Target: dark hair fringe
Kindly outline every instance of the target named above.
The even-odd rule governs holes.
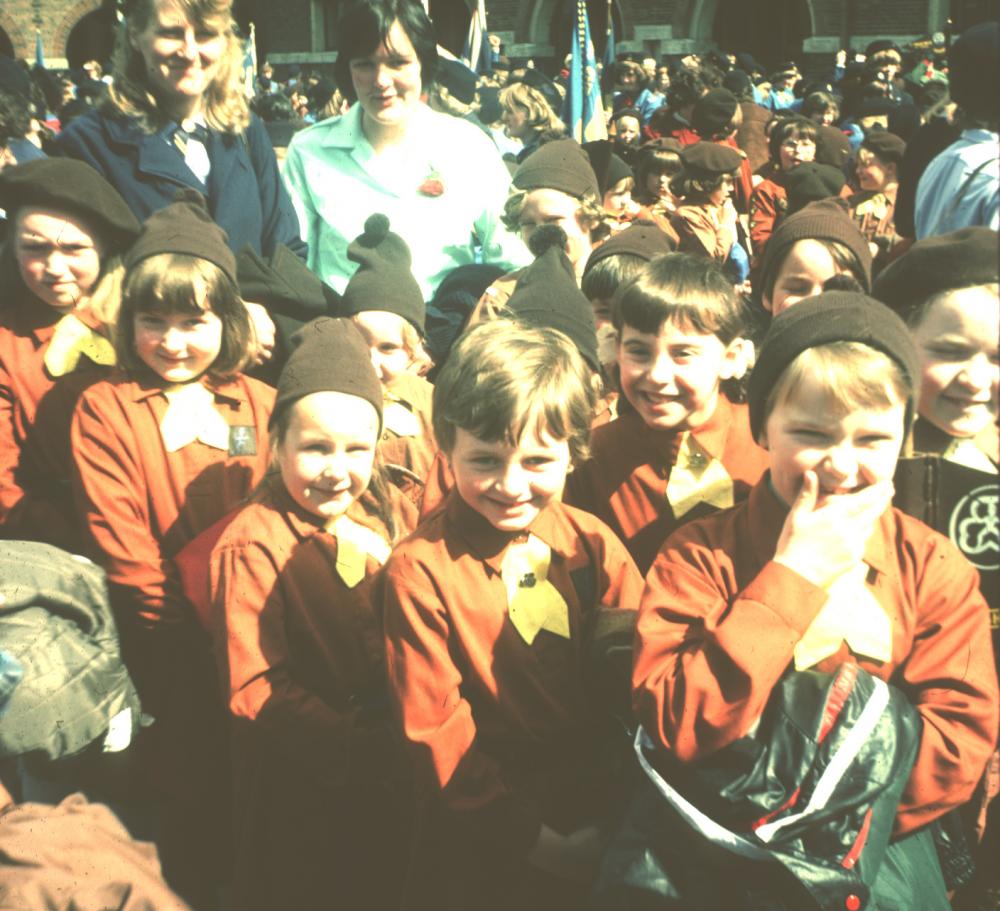
[[[394,22],[398,21],[412,44],[420,64],[422,85],[425,89],[429,87],[438,62],[437,39],[434,26],[420,3],[415,0],[354,0],[343,12],[339,19],[338,30],[340,52],[334,66],[335,80],[342,94],[351,104],[357,100],[350,69],[350,61],[372,54],[387,41],[389,32]]]
[[[599,259],[593,266],[584,273],[581,286],[582,293],[591,301],[598,300],[611,301],[618,290],[623,284],[638,275],[647,264],[647,260],[634,254],[622,253]]]

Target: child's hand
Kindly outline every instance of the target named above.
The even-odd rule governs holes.
[[[773,560],[792,569],[818,587],[826,588],[839,577],[861,562],[866,545],[880,517],[890,504],[895,489],[889,480],[874,483],[856,492],[834,495],[820,502],[818,477],[815,471],[806,471],[802,488],[785,521]]]
[[[244,302],[250,317],[252,332],[250,365],[257,365],[265,363],[272,357],[276,339],[275,325],[270,315],[264,307],[258,303]]]
[[[601,852],[604,847],[605,839],[597,827],[591,826],[580,829],[566,835],[562,835],[543,824],[538,839],[528,859],[531,864],[557,877],[578,882],[588,882],[593,879]]]

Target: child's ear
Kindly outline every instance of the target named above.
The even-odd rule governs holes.
[[[754,361],[755,355],[753,343],[748,339],[737,337],[725,349],[720,371],[720,380],[741,379],[745,376],[752,366]]]

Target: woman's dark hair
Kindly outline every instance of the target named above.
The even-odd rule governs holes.
[[[671,110],[676,111],[694,104],[708,89],[706,81],[700,72],[685,68],[671,78],[671,83],[666,92],[666,107]]]
[[[344,96],[353,104],[357,99],[350,70],[351,61],[373,53],[386,42],[393,23],[398,20],[413,46],[420,64],[422,85],[426,87],[431,80],[437,63],[437,41],[433,24],[418,0],[354,0],[343,13],[339,21],[339,40],[340,50],[334,69],[337,85]]]
[[[775,125],[768,137],[769,152],[772,163],[778,164],[780,160],[780,148],[788,138],[810,140],[815,144],[817,137],[817,126],[815,122],[801,116],[786,117]]]

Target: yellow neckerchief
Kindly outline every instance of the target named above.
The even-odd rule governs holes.
[[[181,385],[168,387],[164,392],[169,404],[160,423],[160,430],[167,452],[176,452],[196,441],[227,452],[230,446],[230,427],[225,418],[215,407],[215,395],[200,382],[192,382]]]
[[[341,579],[348,588],[354,588],[365,578],[367,565],[367,556],[371,556],[381,565],[387,561],[391,551],[390,545],[377,533],[350,518],[345,513],[328,521],[325,526],[326,530],[337,539],[336,570]]]
[[[700,503],[705,502],[719,509],[728,508],[734,504],[734,488],[733,481],[722,463],[701,446],[691,432],[684,432],[675,463],[671,470],[666,489],[666,496],[675,518],[679,519]]]
[[[75,314],[70,313],[62,317],[56,325],[43,359],[47,371],[51,377],[60,377],[75,370],[82,355],[100,366],[113,366],[116,362],[114,347],[108,339],[86,324]]]
[[[407,403],[400,397],[388,391],[383,392],[383,427],[398,437],[407,437],[418,436],[421,431],[420,422]]]
[[[507,590],[508,614],[512,623],[526,643],[532,644],[540,630],[545,629],[562,638],[570,638],[568,606],[561,594],[547,578],[551,560],[551,548],[535,535],[529,534],[526,540],[511,542],[504,555],[501,566],[501,575]]]
[[[942,452],[943,459],[986,473],[995,473],[997,469],[989,458],[971,438],[954,438]]]
[[[827,588],[828,599],[794,649],[795,670],[803,670],[813,666],[838,651],[842,642],[846,642],[853,653],[884,663],[892,658],[892,626],[890,618],[867,585],[869,566],[860,562],[855,568],[841,576]]]

